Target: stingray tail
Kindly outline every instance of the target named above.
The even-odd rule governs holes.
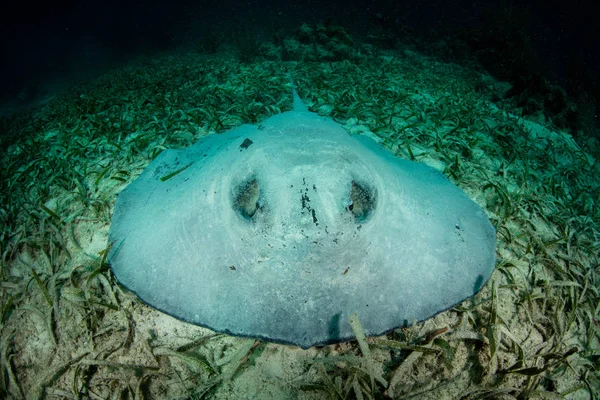
[[[292,88],[293,104],[293,111],[296,112],[308,112],[308,108],[302,100],[297,93],[293,80],[290,75],[290,80]]]

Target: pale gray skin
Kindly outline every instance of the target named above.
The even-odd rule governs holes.
[[[309,112],[294,92],[294,110],[269,118],[261,126],[245,125],[222,134],[208,136],[187,149],[163,151],[117,198],[109,239],[113,245],[108,259],[118,280],[148,304],[178,318],[222,332],[307,347],[355,338],[347,317],[356,312],[368,335],[375,335],[434,316],[480,291],[495,267],[495,231],[483,210],[456,186],[431,167],[398,158],[366,136],[351,136],[337,123]]]

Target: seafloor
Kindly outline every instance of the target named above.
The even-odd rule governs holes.
[[[0,398],[125,399],[129,398],[304,399],[388,398],[411,399],[592,399],[599,394],[599,233],[600,163],[580,144],[542,118],[526,119],[491,99],[500,97],[508,86],[474,70],[409,53],[364,55],[351,62],[238,62],[235,57],[171,54],[135,62],[65,90],[18,118],[4,120],[2,146],[0,330]],[[291,107],[290,74],[310,109],[344,124],[351,134],[370,134],[399,156],[428,164],[442,172],[484,208],[497,230],[497,268],[484,289],[477,296],[427,321],[368,339],[368,352],[354,341],[304,350],[295,347],[227,336],[175,320],[149,307],[118,285],[106,261],[107,238],[116,196],[162,149],[188,146],[204,136],[221,132],[243,123],[256,123]]]

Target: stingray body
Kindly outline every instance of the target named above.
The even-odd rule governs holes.
[[[354,338],[348,317],[356,312],[368,335],[375,335],[428,318],[477,293],[490,276],[495,266],[495,231],[482,209],[437,171],[422,164],[399,159],[368,137],[350,136],[338,123],[308,111],[294,92],[294,109],[269,118],[260,126],[244,125],[222,134],[208,136],[187,149],[163,151],[118,197],[108,240],[113,243],[109,259],[117,279],[148,304],[181,319],[222,332],[307,347]]]

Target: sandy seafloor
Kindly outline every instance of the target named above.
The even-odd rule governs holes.
[[[205,56],[194,53],[174,53],[136,61],[92,80],[62,91],[19,120],[18,138],[2,138],[2,254],[0,370],[0,398],[122,399],[133,398],[299,399],[352,398],[443,399],[591,399],[600,394],[598,371],[600,298],[598,278],[600,165],[587,149],[540,116],[521,119],[517,110],[491,99],[500,98],[510,85],[496,81],[480,71],[438,61],[410,52],[364,54],[353,61],[313,63],[256,60],[246,65],[227,55]],[[116,196],[162,149],[188,146],[203,136],[226,130],[245,122],[255,123],[292,106],[288,73],[294,77],[301,96],[312,110],[344,124],[351,134],[369,134],[399,156],[436,167],[484,208],[497,230],[497,268],[481,293],[432,319],[368,340],[371,355],[363,353],[355,341],[307,349],[224,335],[179,321],[149,307],[117,283],[103,257]],[[5,129],[15,134],[12,124]]]

